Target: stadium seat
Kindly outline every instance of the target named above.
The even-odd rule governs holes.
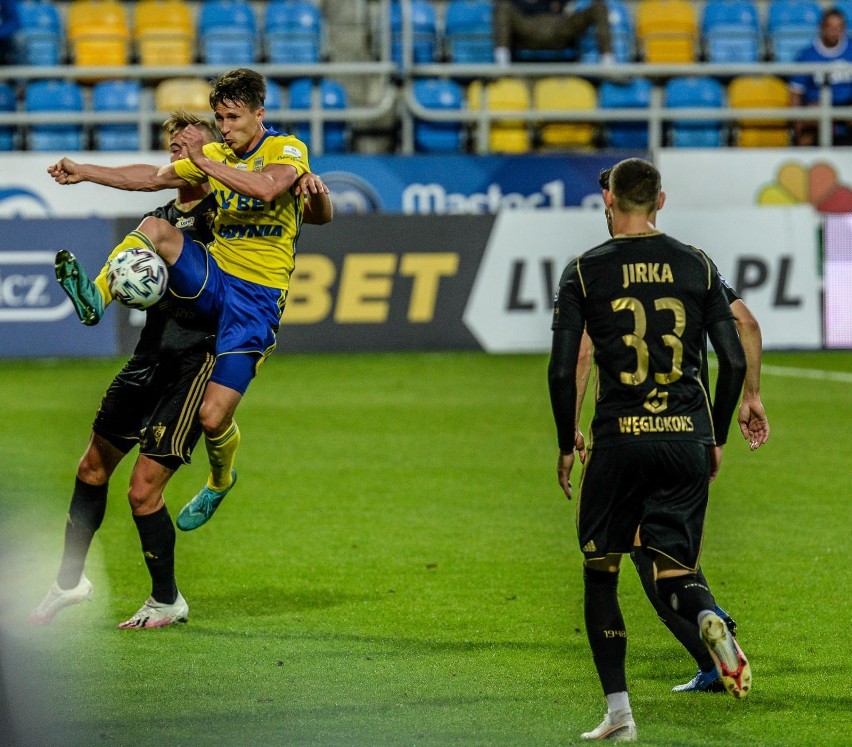
[[[16,54],[17,62],[22,65],[43,66],[59,65],[64,57],[63,30],[59,13],[55,4],[44,0],[28,0],[19,4],[20,27],[15,37]]]
[[[72,62],[79,66],[108,65],[127,65],[130,57],[130,31],[124,4],[118,0],[75,0],[69,4],[67,15],[67,34]]]
[[[281,87],[276,81],[266,78],[266,95],[264,103],[265,112],[264,123],[267,127],[270,127],[281,133],[287,132],[289,129],[275,112],[285,108],[282,94]]]
[[[12,86],[6,83],[0,83],[0,112],[7,113],[15,112],[17,108],[16,96],[15,91]],[[15,127],[4,125],[0,127],[0,151],[11,151],[16,149],[15,142]]]
[[[155,93],[155,107],[158,112],[170,112],[181,109],[209,117],[211,113],[209,101],[210,91],[210,84],[205,80],[198,78],[172,78],[163,81],[156,86]]]
[[[84,112],[83,88],[75,81],[61,80],[39,80],[26,84],[24,95],[24,108],[26,112],[58,113],[63,112]],[[81,124],[38,124],[30,126],[27,141],[28,149],[35,151],[79,151],[84,149],[84,132]]]
[[[323,123],[323,153],[338,153],[345,152],[348,147],[349,132],[346,121],[334,121],[328,120]],[[349,103],[345,88],[338,82],[324,79],[319,82],[321,105],[322,109],[345,109]],[[290,108],[298,110],[308,110],[312,108],[312,98],[314,83],[309,79],[297,79],[292,82],[289,89],[290,103]],[[310,121],[295,122],[294,128],[296,137],[303,141],[310,150],[312,143]]]
[[[752,0],[708,0],[704,7],[702,17],[702,35],[704,46],[704,57],[708,62],[719,63],[755,63],[761,59],[761,38],[760,21],[757,7]]]
[[[487,0],[449,0],[446,8],[444,28],[444,39],[447,58],[456,64],[492,63],[493,59],[492,3]]]
[[[207,64],[224,66],[230,68],[254,63],[258,57],[256,17],[253,8],[246,0],[205,0],[200,6],[198,25],[198,35],[201,61]]]
[[[416,119],[414,123],[414,138],[415,148],[418,152],[441,153],[458,153],[464,151],[464,129],[461,121],[433,121]],[[464,94],[459,84],[452,80],[444,79],[416,79],[413,85],[413,93],[416,100],[422,107],[438,110],[461,110],[464,106]]]
[[[140,109],[141,85],[140,80],[107,80],[96,83],[92,88],[92,109],[96,112],[136,112]],[[138,150],[140,146],[139,129],[137,123],[107,123],[97,125],[94,129],[94,140],[96,149],[104,151]]]
[[[191,64],[195,57],[195,26],[192,9],[186,0],[138,0],[134,13],[134,31],[138,58],[141,65],[163,65],[178,66]]]
[[[285,64],[307,64],[320,62],[322,56],[323,36],[323,19],[319,8],[311,2],[295,0],[272,0],[266,4],[264,16],[264,39],[266,55],[270,63]]]
[[[540,112],[552,111],[557,112],[576,110],[593,110],[597,108],[598,102],[597,92],[593,84],[587,80],[573,76],[543,78],[534,82],[532,88],[533,108]],[[546,148],[592,148],[599,128],[595,122],[548,122],[544,120],[539,123],[539,143]]]
[[[415,64],[431,63],[435,61],[437,49],[437,14],[434,5],[427,0],[411,0],[411,23],[412,59]],[[402,25],[402,10],[399,2],[393,2],[390,7],[391,51],[391,58],[397,65],[401,65],[403,56],[402,47],[403,42]]]
[[[635,32],[633,18],[627,3],[622,0],[607,0],[610,27],[612,38],[612,52],[617,61],[623,63],[628,63],[633,61],[635,57]],[[599,61],[600,57],[594,28],[589,28],[580,40],[579,61],[583,63],[594,63]],[[590,5],[592,0],[579,0],[576,7],[581,9]]]
[[[741,76],[733,79],[728,86],[728,100],[730,108],[786,108],[789,104],[789,93],[786,82],[779,77],[767,75]],[[787,147],[789,143],[788,123],[784,120],[774,119],[747,119],[738,121],[734,124],[734,143],[742,147]]]
[[[665,85],[665,107],[670,108],[722,108],[725,104],[725,94],[724,87],[717,79],[703,76],[679,77],[670,79]],[[725,143],[725,128],[722,120],[672,120],[668,128],[668,144],[673,147],[694,148],[722,147]]]
[[[639,0],[635,10],[636,32],[640,57],[645,61],[651,63],[678,63],[697,61],[698,39],[698,30],[696,6],[688,0]]]
[[[479,111],[484,104],[487,111],[526,111],[530,109],[530,94],[526,83],[522,79],[503,77],[491,81],[484,86],[480,81],[474,81],[468,88],[467,94],[468,108],[473,111]],[[492,120],[489,132],[489,151],[501,153],[524,153],[529,151],[531,143],[529,129],[525,120],[510,120]]]
[[[812,0],[769,0],[767,11],[767,35],[769,42],[771,59],[776,62],[792,62],[803,49],[810,45],[817,35],[823,12],[821,6]]]
[[[626,82],[602,81],[598,94],[598,103],[601,109],[632,108],[649,109],[652,87],[650,80],[639,78]],[[604,123],[603,132],[606,145],[616,148],[646,149],[649,143],[647,120],[613,121]]]

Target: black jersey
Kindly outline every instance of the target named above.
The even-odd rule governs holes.
[[[175,355],[207,342],[210,337],[216,333],[217,324],[197,312],[190,302],[180,300],[168,292],[160,301],[146,311],[146,321],[133,355]],[[212,228],[217,206],[214,195],[208,194],[190,210],[185,212],[178,208],[173,200],[145,215],[163,218],[198,242],[206,245],[213,240]]]
[[[705,329],[709,324],[733,317],[715,264],[702,252],[661,233],[640,236],[616,237],[571,261],[563,273],[555,301],[553,329],[581,331],[585,326],[594,344],[597,373],[596,409],[591,431],[595,446],[613,445],[626,439],[693,440],[712,446],[714,439],[709,396],[700,376],[705,362]]]

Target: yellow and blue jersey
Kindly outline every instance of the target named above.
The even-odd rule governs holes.
[[[289,190],[270,202],[241,195],[205,173],[187,158],[174,162],[175,173],[193,185],[208,181],[218,204],[218,211],[214,226],[214,240],[209,249],[223,271],[238,278],[269,287],[285,290],[289,287],[289,278],[295,264],[295,245],[302,223],[303,201]],[[202,150],[207,157],[240,170],[261,171],[270,164],[291,164],[300,176],[310,170],[306,145],[296,138],[268,130],[258,145],[251,151],[239,157],[225,143],[207,143]]]

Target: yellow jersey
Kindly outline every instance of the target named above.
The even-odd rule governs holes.
[[[177,175],[195,186],[208,180],[218,206],[213,232],[215,238],[209,249],[223,271],[241,279],[286,291],[295,263],[295,245],[302,223],[303,201],[289,190],[270,202],[241,195],[205,173],[188,159],[180,159],[173,164]],[[307,147],[297,138],[268,130],[256,148],[239,157],[225,143],[209,143],[203,146],[205,156],[237,169],[259,171],[269,164],[287,164],[295,167],[299,176],[309,171]]]

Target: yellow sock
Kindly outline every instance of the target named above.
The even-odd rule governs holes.
[[[236,422],[232,422],[231,427],[221,436],[214,438],[205,437],[205,441],[211,473],[208,479],[208,485],[211,489],[219,491],[228,487],[232,483],[231,472],[234,464],[236,452],[240,442],[240,432]]]
[[[109,261],[123,251],[134,248],[147,248],[154,251],[154,247],[149,238],[138,230],[134,230],[127,235],[112,251],[109,255],[102,269],[94,281],[94,283],[104,300],[104,306],[108,305],[113,299],[107,283],[107,268]]]

